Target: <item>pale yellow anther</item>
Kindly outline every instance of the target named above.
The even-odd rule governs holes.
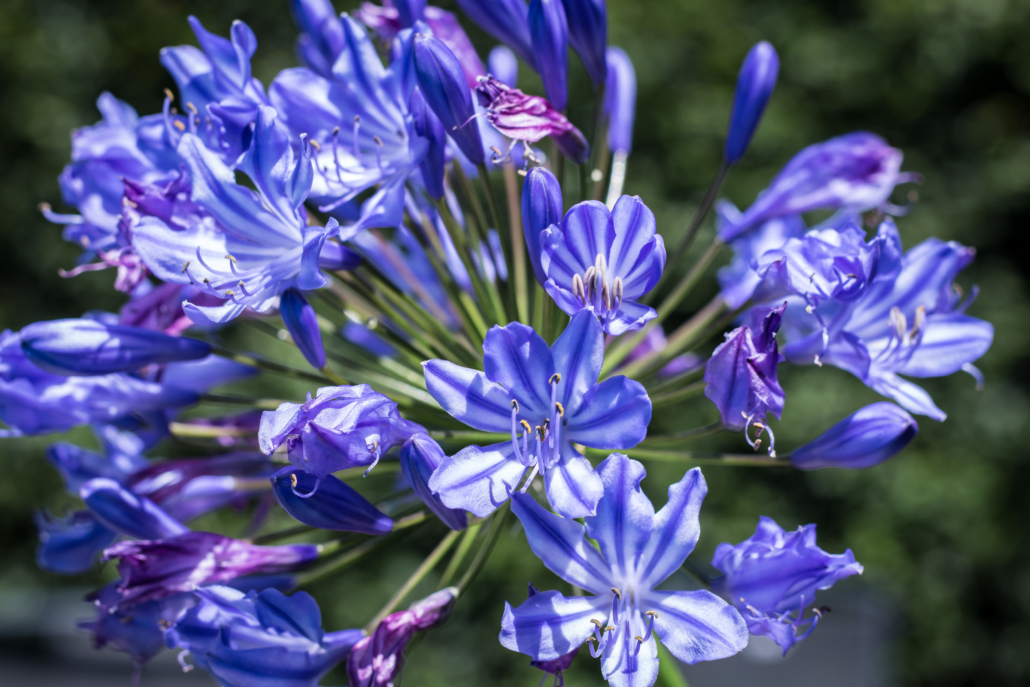
[[[532,428],[529,423],[525,420],[521,420],[520,423],[526,432],[532,432]]]
[[[170,101],[174,101],[174,96],[173,92],[169,89],[165,87],[164,92],[166,96]]]
[[[611,590],[621,601],[622,596],[621,592],[615,587],[612,587]]]
[[[320,147],[319,143],[315,140],[311,139],[310,142],[311,146],[317,151],[320,151]]]
[[[519,411],[519,404],[517,400],[512,398],[511,402],[511,406],[516,412],[517,414]]]
[[[224,293],[225,296],[230,298],[234,296],[235,295],[233,290],[231,290],[227,289]]]
[[[186,261],[183,265],[182,269],[182,273],[185,274],[190,264],[190,261]]]
[[[291,487],[296,488],[298,484],[296,473],[291,473],[290,477]]]
[[[185,131],[186,128],[184,123],[183,122],[179,120],[174,120],[173,125],[180,131]]]
[[[635,639],[639,642],[638,643],[642,644],[644,640],[643,639],[643,638],[639,636],[635,636],[634,639]]]
[[[234,264],[236,264],[236,259],[233,255],[229,254],[225,254],[225,258],[229,260]]]
[[[556,403],[555,404],[558,410],[561,417],[563,417],[565,412],[562,404],[561,403],[556,401]]]
[[[650,616],[655,618],[659,617],[657,613],[653,611],[647,611],[646,613],[645,611],[645,616]]]
[[[555,384],[560,383],[561,379],[561,374],[559,373],[554,373],[549,379],[549,384]]]
[[[602,623],[601,621],[594,619],[590,619],[590,622],[594,624],[599,628],[601,628],[603,624]]]

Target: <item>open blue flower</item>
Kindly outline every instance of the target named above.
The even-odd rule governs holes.
[[[874,390],[893,399],[909,411],[943,421],[946,416],[921,387],[898,376],[937,377],[964,370],[979,378],[979,372],[971,363],[988,351],[993,339],[993,328],[991,323],[963,314],[971,299],[962,300],[954,279],[973,259],[975,251],[955,243],[932,238],[907,251],[901,259],[900,268],[889,278],[877,279],[856,298],[845,303],[827,302],[818,306],[809,314],[802,303],[788,307],[787,316],[792,329],[808,335],[797,337],[782,348],[787,360],[797,363],[826,363],[851,372]],[[884,223],[891,232],[897,233],[890,219]]]
[[[325,227],[309,226],[303,205],[311,186],[312,174],[309,145],[302,143],[300,158],[295,161],[287,136],[276,123],[276,111],[265,106],[260,112],[251,147],[240,166],[256,187],[256,191],[236,183],[234,173],[194,135],[184,134],[177,150],[190,169],[192,201],[202,206],[207,216],[183,231],[172,227],[156,215],[143,217],[133,231],[133,245],[154,274],[165,281],[193,284],[204,293],[222,300],[216,307],[184,302],[184,311],[195,323],[222,323],[234,318],[248,307],[263,313],[276,306],[281,293],[292,286],[305,290],[317,289],[328,283],[319,270],[319,256],[326,239],[338,233],[338,224],[332,219]]]
[[[639,328],[656,316],[655,310],[635,300],[655,287],[662,274],[666,259],[664,241],[657,232],[654,215],[637,196],[621,196],[610,212],[604,204],[597,201],[585,201],[574,206],[565,214],[560,227],[553,225],[540,234],[542,269],[547,279],[545,288],[562,310],[571,315],[585,309],[599,317],[607,334],[616,335]]]
[[[428,392],[454,417],[477,430],[510,433],[512,440],[484,447],[470,446],[443,461],[428,484],[449,508],[461,508],[483,518],[507,500],[525,475],[524,491],[538,472],[543,475],[549,501],[556,512],[570,519],[594,514],[603,488],[589,461],[572,447],[574,443],[601,449],[632,448],[645,438],[652,405],[642,385],[621,375],[597,383],[604,355],[603,333],[596,317],[586,310],[575,315],[567,328],[551,348],[531,327],[516,323],[490,329],[484,341],[484,373],[441,360],[423,362]]]
[[[199,602],[181,616],[165,634],[169,646],[184,650],[180,662],[188,655],[195,665],[209,672],[223,685],[246,685],[250,687],[316,687],[324,674],[347,658],[352,646],[364,636],[359,628],[328,633],[322,629],[320,611],[314,599],[303,591],[288,597],[275,589],[246,593],[224,586],[210,586],[194,591]]]
[[[739,612],[710,591],[656,591],[656,587],[681,566],[700,538],[698,514],[708,487],[698,467],[688,471],[678,483],[669,486],[669,502],[657,513],[639,486],[646,473],[641,464],[615,452],[597,468],[605,490],[595,516],[585,518],[586,526],[557,517],[524,493],[513,497],[512,508],[522,523],[531,549],[553,573],[590,594],[568,598],[557,591],[538,592],[514,610],[506,602],[499,641],[509,649],[527,654],[536,661],[554,661],[591,640],[591,655],[602,658],[602,673],[612,687],[651,687],[658,675],[656,635],[676,658],[688,664],[729,657],[746,647],[749,632]],[[598,542],[596,549],[586,537]]]
[[[722,543],[717,547],[711,564],[726,575],[714,583],[741,611],[751,634],[767,636],[778,643],[785,653],[795,643],[807,637],[816,626],[821,616],[818,610],[808,619],[802,618],[807,607],[813,603],[817,590],[829,588],[838,581],[849,576],[862,573],[864,567],[856,561],[850,549],[842,554],[829,554],[817,546],[815,525],[807,525],[789,534],[770,518],[762,516],[753,536],[737,545]]]

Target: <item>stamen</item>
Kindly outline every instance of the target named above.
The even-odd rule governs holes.
[[[320,145],[317,140],[311,139],[309,141],[310,144],[315,150],[320,152]]]
[[[377,441],[373,440],[373,445],[372,449],[375,455],[374,459],[372,463],[363,474],[363,478],[367,476],[371,471],[378,463],[380,459],[381,455],[379,449],[379,445]]]
[[[174,102],[175,97],[173,93],[169,88],[165,88],[164,93],[166,97],[170,102]]]
[[[560,383],[561,379],[561,374],[556,372],[549,379],[549,384],[555,384]]]
[[[556,401],[555,404],[559,413],[559,417],[564,417],[564,413],[565,413],[564,409],[561,403]]]
[[[517,400],[516,399],[512,399],[511,401],[511,405],[515,412],[518,413],[519,411],[519,405]]]
[[[634,640],[635,638],[641,645],[644,641],[644,639],[642,637],[638,636],[634,636]]]
[[[657,613],[653,611],[647,611],[646,613],[645,611],[645,616],[656,618],[659,617]]]
[[[323,478],[317,478],[312,491],[307,494],[301,494],[296,489],[296,480],[295,473],[291,474],[291,482],[292,483],[291,490],[295,496],[305,499],[312,497],[317,491]]]
[[[523,419],[524,420],[520,420],[520,423],[526,432],[531,433],[532,433],[532,429],[530,425],[527,421]]]
[[[298,484],[298,479],[297,481],[296,473],[291,473],[290,478],[291,483],[291,487],[296,488]]]
[[[187,271],[190,264],[190,261],[186,261],[183,265],[182,269],[182,273],[185,275]]]
[[[358,137],[360,126],[360,116],[355,114],[352,138],[352,145],[354,157],[359,159],[360,153],[358,142]]]
[[[602,627],[602,622],[598,620],[594,619],[590,619],[590,622],[595,624],[599,629]]]
[[[622,596],[620,591],[615,587],[612,587],[611,590],[616,596],[617,597],[621,600]]]

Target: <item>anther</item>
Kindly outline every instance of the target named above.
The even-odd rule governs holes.
[[[182,269],[182,273],[185,274],[190,264],[190,261],[186,261],[183,265]]]
[[[559,417],[564,417],[564,409],[561,403],[559,402],[555,402],[555,404],[559,412]]]
[[[532,429],[530,425],[527,421],[523,419],[523,420],[520,421],[521,426],[523,427],[526,432],[532,432]]]
[[[556,372],[549,379],[549,384],[555,384],[560,383],[561,379],[561,374]]]
[[[296,488],[298,484],[298,479],[297,481],[296,473],[291,473],[290,476],[291,487]]]
[[[233,290],[227,289],[223,294],[227,297],[232,298],[235,294]]]
[[[234,256],[230,254],[225,254],[225,258],[229,260],[233,263],[235,264],[237,262],[235,257]]]
[[[339,134],[340,128],[339,126],[335,126],[332,133],[333,136],[337,136]]]
[[[175,120],[172,125],[180,131],[185,131],[186,128],[183,122],[179,120]]]
[[[315,140],[312,139],[309,141],[311,145],[316,151],[320,151],[320,147],[319,143]]]
[[[377,135],[373,137],[374,142],[375,142],[381,149],[384,145],[381,139]]]
[[[185,106],[193,115],[197,115],[198,111],[194,104],[192,102],[186,101]]]
[[[611,590],[620,600],[622,599],[622,595],[620,591],[615,587],[612,587]]]
[[[647,611],[646,613],[645,611],[645,616],[648,616],[656,618],[659,617],[657,613],[653,611]]]
[[[624,292],[624,285],[621,277],[616,277],[613,283],[612,292],[615,300],[621,302]]]
[[[594,619],[590,619],[590,622],[594,624],[599,628],[603,627],[602,626],[602,622],[598,620]]]
[[[170,101],[174,101],[174,95],[172,91],[168,88],[164,88],[164,93],[166,96]]]
[[[582,300],[583,300],[585,293],[583,280],[578,273],[573,276],[572,286],[573,296]]]
[[[517,414],[519,411],[519,405],[517,400],[512,398],[511,402],[511,406],[515,411]]]
[[[644,642],[643,638],[639,636],[634,636],[634,640],[635,639],[641,644]]]
[[[535,429],[538,434],[541,441],[544,439],[545,435],[544,429],[540,426],[538,425]]]
[[[610,625],[602,629],[603,632],[614,631],[617,629],[615,626]]]

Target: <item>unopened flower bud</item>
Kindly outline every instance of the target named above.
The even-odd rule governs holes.
[[[310,364],[317,369],[321,369],[326,366],[326,358],[316,314],[313,308],[298,290],[292,288],[286,290],[281,297],[280,304],[280,313],[287,328],[298,348]]]
[[[518,63],[516,55],[508,46],[498,45],[492,49],[488,58],[488,70],[490,74],[500,81],[513,88],[517,87],[518,69]]]
[[[763,41],[753,46],[746,57],[739,73],[724,153],[725,163],[734,164],[742,158],[756,129],[776,84],[779,66],[778,54],[770,43]]]
[[[443,125],[445,130],[469,160],[477,166],[485,162],[482,142],[477,125],[471,119],[475,115],[470,90],[458,59],[442,41],[430,35],[418,34],[413,39],[414,66],[419,86],[426,101]]]
[[[381,512],[351,487],[332,475],[327,475],[321,479],[289,465],[271,477],[272,487],[277,500],[288,513],[300,522],[324,530],[357,532],[372,535],[385,535],[393,529],[393,520]]]
[[[570,43],[576,51],[592,81],[596,84],[606,83],[607,68],[605,55],[607,46],[607,21],[605,0],[563,0],[568,23]]]
[[[878,402],[865,407],[836,424],[816,439],[793,452],[791,460],[796,467],[803,469],[811,469],[824,467],[859,468],[871,467],[887,460],[902,450],[918,433],[918,425],[910,414],[895,404],[887,402]]]
[[[630,153],[632,145],[632,137],[635,112],[637,86],[635,71],[631,60],[621,48],[611,46],[607,51],[608,74],[605,95],[605,112],[609,120],[607,133],[609,147],[616,152]]]
[[[560,112],[567,108],[568,94],[568,28],[565,12],[561,0],[531,0],[529,7],[529,28],[534,52],[537,56],[537,67],[543,82],[546,95],[553,107]]]
[[[563,202],[560,184],[554,174],[542,167],[535,167],[527,173],[522,190],[521,205],[522,222],[528,251],[533,270],[538,282],[542,285],[547,281],[541,263],[540,233],[550,226],[560,224],[563,216]]]
[[[429,479],[440,463],[446,456],[438,443],[424,433],[419,433],[412,436],[401,448],[400,462],[403,473],[415,492],[429,508],[436,515],[449,527],[454,530],[463,530],[468,526],[465,510],[447,508],[428,486]]]
[[[431,197],[438,200],[442,198],[444,194],[446,132],[442,124],[435,114],[428,106],[420,90],[416,87],[412,92],[409,102],[409,110],[412,116],[416,133],[426,139],[429,143],[429,148],[425,157],[419,165],[427,191]]]

